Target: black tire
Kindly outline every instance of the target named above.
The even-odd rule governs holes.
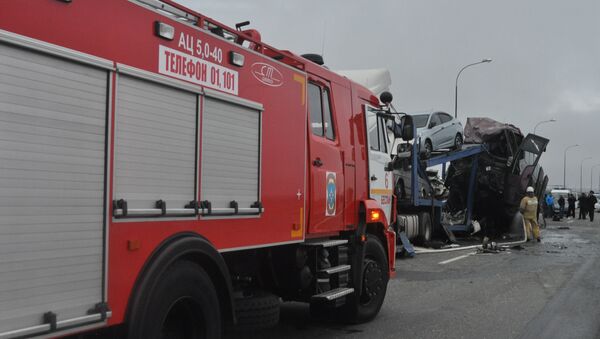
[[[197,264],[187,261],[181,261],[175,263],[169,268],[150,285],[147,291],[143,291],[138,309],[132,312],[132,316],[129,320],[128,339],[172,339],[221,338],[222,327],[220,306],[216,290],[207,273]]]
[[[454,140],[454,148],[457,150],[461,149],[461,148],[463,144],[463,139],[461,134],[459,133],[457,133]]]
[[[362,323],[372,320],[378,313],[384,301],[389,278],[388,273],[388,264],[386,252],[381,242],[375,235],[369,234],[365,245],[365,253],[363,261],[363,270],[361,275],[362,283],[362,287],[361,291],[356,291],[347,297],[347,302],[342,308],[339,314],[341,316],[340,320],[351,323]]]
[[[432,241],[433,235],[433,228],[432,221],[430,213],[426,212],[421,212],[418,214],[419,220],[419,234],[416,240],[417,243],[423,245],[428,243]]]
[[[426,138],[424,145],[424,150],[422,154],[422,155],[424,159],[428,159],[431,157],[433,150],[433,148],[431,140],[427,139]]]
[[[274,327],[279,322],[280,312],[280,301],[278,297],[269,293],[261,291],[257,291],[250,295],[235,299],[235,307],[237,322],[235,329],[237,331],[255,331]]]

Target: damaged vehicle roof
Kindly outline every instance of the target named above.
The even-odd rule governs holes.
[[[517,135],[523,136],[519,128],[513,125],[499,122],[490,118],[478,117],[473,118],[467,118],[467,122],[464,131],[464,143],[471,143],[480,144],[492,141],[507,131],[509,131]]]

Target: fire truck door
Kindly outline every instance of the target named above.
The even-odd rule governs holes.
[[[391,160],[388,149],[390,145],[388,141],[386,126],[383,118],[377,116],[372,107],[365,105],[368,136],[369,162],[369,192],[370,198],[375,200],[380,203],[388,221],[391,221],[391,200],[393,191],[392,188],[392,174],[384,169]]]
[[[338,137],[333,117],[334,107],[332,106],[330,90],[328,86],[320,82],[309,82],[308,87],[309,129],[309,156],[310,182],[310,207],[308,233],[319,233],[343,229],[344,195],[343,158],[339,146]]]

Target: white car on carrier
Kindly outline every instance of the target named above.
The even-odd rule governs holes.
[[[430,112],[432,113],[416,114],[412,115],[417,131],[417,136],[421,145],[419,150],[425,158],[429,158],[432,152],[442,149],[449,148],[461,148],[463,141],[463,127],[461,122],[444,112]]]

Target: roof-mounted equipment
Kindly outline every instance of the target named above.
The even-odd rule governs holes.
[[[318,54],[314,54],[310,53],[311,54],[302,54],[301,56],[306,59],[318,65],[324,66],[324,60],[322,56]]]

